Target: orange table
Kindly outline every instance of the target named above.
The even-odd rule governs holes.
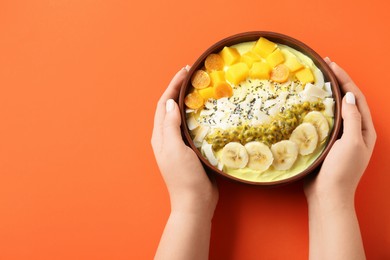
[[[328,56],[345,68],[364,92],[370,105],[379,138],[374,154],[357,192],[356,205],[368,259],[389,259],[390,179],[389,148],[390,144],[389,99],[390,35],[389,3],[381,0],[363,1],[245,1],[169,1],[69,0],[10,1],[4,0],[0,2],[0,259],[152,259],[169,212],[168,195],[152,154],[150,142],[155,104],[175,72],[186,64],[192,64],[203,51],[221,38],[244,31],[267,30],[284,33],[303,41],[323,56]],[[308,255],[307,207],[300,182],[283,188],[266,189],[238,184],[219,179],[220,199],[213,223],[210,259],[306,259]]]

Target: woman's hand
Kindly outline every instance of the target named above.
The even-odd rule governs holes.
[[[180,127],[181,119],[178,106],[175,101],[178,97],[181,84],[188,72],[188,66],[178,72],[172,80],[167,89],[159,100],[156,111],[152,139],[152,144],[155,156],[162,175],[168,189],[171,203],[171,212],[159,245],[156,254],[155,259],[208,259],[211,228],[211,221],[218,199],[218,190],[215,182],[210,180],[193,150],[184,144],[181,135]]]
[[[183,142],[180,129],[181,119],[178,104],[173,100],[177,100],[182,82],[187,75],[189,66],[180,70],[174,77],[159,101],[156,109],[152,139],[152,145],[157,162],[169,192],[171,203],[171,208],[173,212],[177,211],[198,214],[204,214],[211,218],[214,212],[218,199],[218,190],[215,182],[210,180],[197,156],[194,151]]]
[[[376,135],[369,108],[364,96],[344,70],[335,63],[325,59],[335,74],[345,95],[342,104],[342,115],[344,122],[342,137],[334,143],[322,166],[318,175],[307,182],[304,189],[308,204],[309,214],[309,259],[330,259],[334,260],[353,259],[365,259],[365,255],[358,222],[354,206],[354,197],[357,186],[370,160],[376,140]]]
[[[372,154],[376,139],[376,134],[367,102],[363,94],[344,70],[335,63],[330,61],[329,59],[325,59],[335,74],[339,82],[344,93],[347,93],[343,99],[342,104],[342,115],[344,122],[343,136],[335,142],[323,164],[317,177],[306,184],[305,193],[308,200],[314,197],[328,197],[333,196],[339,199],[346,199],[353,200],[358,183],[368,164]]]

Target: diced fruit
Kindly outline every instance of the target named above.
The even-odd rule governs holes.
[[[230,66],[226,72],[226,79],[230,82],[236,85],[237,85],[242,81],[243,81],[248,77],[249,73],[249,68],[247,64],[242,62]]]
[[[278,45],[262,37],[260,37],[260,38],[256,43],[253,49],[253,51],[254,51],[264,58],[265,58],[275,50],[277,46]]]
[[[224,66],[224,62],[222,58],[219,54],[209,54],[205,60],[205,68],[209,71],[219,70],[223,70]]]
[[[252,51],[250,51],[245,53],[241,56],[241,60],[239,61],[246,63],[250,69],[251,66],[252,68],[253,63],[256,62],[261,61],[261,56]]]
[[[221,82],[213,87],[214,89],[214,95],[216,99],[222,98],[225,97],[231,97],[233,94],[233,90],[231,86],[226,82]]]
[[[284,59],[284,55],[278,47],[275,51],[268,55],[266,59],[269,65],[273,68],[278,65],[284,62],[285,58]]]
[[[214,88],[212,87],[208,87],[204,89],[202,89],[198,91],[201,96],[202,96],[204,100],[206,100],[210,98],[214,98]]]
[[[220,53],[219,53],[223,60],[226,66],[227,65],[231,65],[235,63],[240,60],[240,55],[237,49],[230,47],[225,46]]]
[[[214,86],[220,82],[225,82],[225,72],[223,71],[213,71],[211,72],[210,72],[211,84],[212,85]]]
[[[280,64],[278,65],[272,69],[271,73],[271,77],[270,77],[273,81],[281,83],[286,82],[289,76],[289,70],[287,66],[283,64]]]
[[[298,80],[302,82],[302,84],[305,84],[310,82],[314,82],[314,76],[310,68],[305,68],[297,72],[296,73],[295,75]]]
[[[287,56],[285,61],[284,64],[289,68],[291,72],[294,72],[299,70],[304,67],[303,66],[298,60],[295,56]]]
[[[202,70],[197,70],[193,75],[191,81],[193,87],[197,89],[202,89],[207,87],[210,85],[211,81],[210,77],[208,73]]]
[[[191,109],[197,109],[203,106],[204,102],[204,100],[203,98],[198,92],[194,91],[186,96],[184,102],[187,107]]]
[[[259,79],[269,79],[270,77],[271,68],[270,67],[266,62],[254,62],[249,72],[249,76],[252,78]]]

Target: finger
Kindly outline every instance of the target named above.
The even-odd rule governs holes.
[[[163,125],[163,135],[164,145],[168,148],[176,148],[178,144],[179,145],[183,143],[180,129],[181,121],[179,110],[179,108],[177,104],[173,99],[169,99],[166,103],[166,112]]]
[[[177,98],[179,94],[181,84],[188,72],[187,68],[188,64],[187,66],[183,68],[178,72],[176,74],[173,78],[165,91],[161,97],[158,102],[156,111],[154,124],[157,125],[161,126],[164,119],[166,102],[169,99],[177,99]]]
[[[335,74],[338,80],[341,85],[341,89],[345,92],[351,92],[355,95],[357,107],[361,115],[362,119],[362,126],[363,136],[367,142],[371,145],[375,142],[376,136],[375,130],[369,108],[365,98],[363,94],[360,90],[345,71],[339,66],[335,63],[331,61],[330,66]]]
[[[329,66],[331,62],[331,61],[329,57],[325,57],[324,60]]]
[[[176,74],[159,100],[162,101],[165,103],[168,99],[172,99],[176,100],[179,95],[181,84],[183,81],[185,77],[186,77],[190,67],[191,66],[187,65],[178,72]]]
[[[356,105],[355,104],[355,98],[352,92],[347,92],[345,96],[342,101],[342,116],[344,121],[343,138],[349,138],[352,140],[361,140],[362,138],[362,122],[361,115]]]
[[[176,99],[179,93],[181,84],[188,72],[189,66],[187,66],[178,71],[171,81],[167,88],[159,100],[157,104],[154,120],[154,126],[152,136],[152,144],[158,142],[155,140],[162,140],[162,125],[164,120],[166,108],[166,101],[171,98]]]

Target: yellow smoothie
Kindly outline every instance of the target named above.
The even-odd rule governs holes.
[[[302,104],[305,100],[303,96],[305,84],[296,83],[296,79],[290,77],[288,81],[284,83],[276,83],[266,79],[254,79],[249,77],[237,84],[229,82],[232,85],[233,93],[231,97],[219,100],[210,99],[205,102],[205,106],[200,109],[188,112],[188,116],[192,121],[191,125],[197,124],[201,127],[194,126],[191,132],[195,143],[206,158],[210,160],[210,153],[213,154],[211,163],[226,173],[240,179],[253,182],[271,182],[285,179],[297,175],[311,165],[319,156],[323,151],[329,138],[329,134],[326,138],[319,142],[313,152],[307,155],[298,154],[297,158],[291,167],[286,170],[278,170],[272,165],[264,171],[255,170],[247,166],[243,167],[230,167],[222,163],[222,149],[214,144],[211,152],[210,149],[204,149],[205,140],[214,141],[210,136],[217,136],[216,131],[225,131],[241,125],[250,125],[255,127],[270,126],[265,123],[273,120],[285,110],[286,111],[292,107],[295,101]],[[305,68],[310,68],[316,80],[310,85],[316,85],[323,90],[324,86],[324,80],[322,72],[318,69],[310,58],[302,53],[290,47],[280,44],[276,44],[285,58],[292,57],[298,58]],[[240,55],[242,55],[252,50],[256,43],[256,41],[240,43],[229,47],[236,49]],[[261,111],[262,118],[256,121],[250,113],[253,107],[252,103],[256,103],[258,99],[262,99],[259,104],[267,109]],[[333,126],[333,116],[327,107],[327,112],[320,111],[326,119],[329,125],[329,133]],[[224,115],[221,111],[229,111],[229,107],[233,110],[242,109],[242,114],[238,116],[232,117],[227,114]],[[284,94],[283,107],[278,107],[274,104],[276,100],[280,100]],[[251,102],[241,103],[237,100],[245,100],[248,96],[253,97]],[[332,106],[332,114],[333,112],[333,103],[329,105],[334,100],[328,97],[328,107]],[[263,91],[268,97],[264,98],[255,91]],[[223,69],[226,72],[230,66],[226,65]],[[315,102],[320,102],[322,100],[314,98]],[[293,88],[294,92],[287,92]],[[249,110],[248,108],[249,104],[252,106]],[[273,107],[277,107],[277,109],[272,110]],[[266,144],[270,147],[272,143]],[[222,115],[214,116],[218,113]],[[229,120],[225,119],[229,116]],[[289,140],[285,138],[282,140]]]

